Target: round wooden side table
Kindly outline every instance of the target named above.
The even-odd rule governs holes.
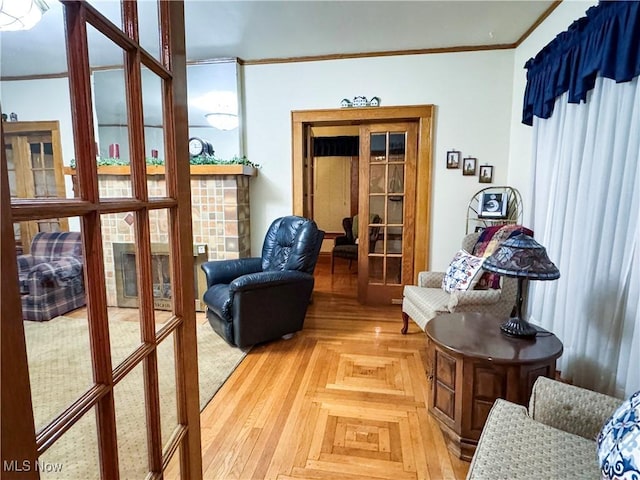
[[[426,327],[429,366],[427,373],[431,381],[431,389],[428,410],[440,425],[450,450],[458,457],[465,460],[471,460],[490,409],[497,398],[502,398],[527,406],[533,384],[539,375],[554,378],[556,360],[562,354],[563,346],[556,336],[544,329],[533,339],[509,337],[500,331],[499,326],[504,320],[489,314],[467,312],[441,315],[429,321]]]

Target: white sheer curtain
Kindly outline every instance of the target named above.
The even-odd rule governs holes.
[[[562,376],[581,386],[622,397],[640,389],[640,221],[640,86],[637,76],[633,81],[619,84],[612,80],[600,77],[587,98],[587,103],[569,105],[566,93],[556,99],[553,114],[549,119],[534,118],[533,227],[536,239],[547,248],[548,255],[561,271],[561,279],[554,281],[532,281],[529,299],[530,320],[554,332],[564,343],[564,352],[558,363]]]

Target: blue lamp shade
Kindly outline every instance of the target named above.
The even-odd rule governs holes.
[[[640,478],[640,391],[637,391],[614,412],[601,431],[597,440],[597,453],[603,479],[632,480]]]

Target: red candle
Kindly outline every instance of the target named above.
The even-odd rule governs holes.
[[[119,144],[115,143],[109,145],[109,157],[112,158],[120,158],[119,148]]]

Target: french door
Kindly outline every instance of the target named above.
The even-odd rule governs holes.
[[[189,177],[184,16],[183,1],[125,1],[121,3],[64,0],[59,4],[51,0],[47,20],[52,23],[59,14],[66,50],[67,74],[41,77],[43,91],[37,101],[51,115],[61,108],[48,105],[61,81],[45,84],[46,78],[67,81],[70,104],[59,120],[69,142],[64,162],[76,161],[78,198],[35,198],[26,200],[10,198],[10,169],[5,149],[5,131],[2,127],[0,186],[2,276],[1,329],[1,444],[2,478],[36,478],[58,473],[54,478],[162,478],[168,466],[179,465],[177,478],[202,478],[200,438]],[[23,282],[18,282],[14,229],[25,224],[60,218],[69,223],[69,230],[81,232],[81,244],[72,255],[82,266],[86,307],[43,322],[23,321],[21,313],[25,298]],[[102,240],[105,230],[131,235],[135,243],[138,309],[115,309],[110,306],[106,265],[113,261],[113,253]],[[90,72],[106,68],[117,68],[126,95],[111,100],[123,107],[124,115],[108,131],[96,125],[93,104],[96,94]],[[99,183],[96,158],[113,141],[114,134],[128,146],[130,173],[119,187]],[[151,244],[160,235],[170,251],[171,312],[155,310]],[[146,155],[155,146],[144,139],[147,127],[161,130],[166,173],[163,191],[147,189]],[[159,106],[161,114],[152,120],[152,110]],[[145,29],[138,29],[138,20],[144,18]],[[13,41],[8,32],[2,41]]]
[[[360,128],[360,159],[359,206],[358,299],[362,304],[388,304],[397,299],[401,299],[403,284],[413,282],[413,273],[416,183],[417,135],[417,123],[366,124]]]

